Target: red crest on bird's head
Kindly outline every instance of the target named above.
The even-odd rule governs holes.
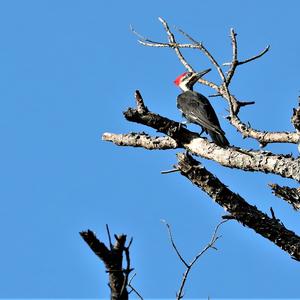
[[[179,86],[180,83],[182,79],[188,72],[184,72],[184,73],[178,76],[174,81],[175,85]]]

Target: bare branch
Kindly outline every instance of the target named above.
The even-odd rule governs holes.
[[[177,43],[174,35],[171,31],[168,24],[164,19],[160,18],[159,19],[159,20],[162,24],[167,34],[169,42],[167,43],[158,42],[150,40],[146,38],[138,33],[131,27],[131,29],[139,38],[138,42],[144,46],[160,48],[165,48],[165,47],[174,49],[175,52],[180,61],[187,70],[191,72],[195,72],[191,65],[187,62],[180,50],[181,48],[200,49],[203,45],[199,45]],[[214,89],[218,89],[218,86],[211,82],[200,77],[199,82],[202,84],[209,86]]]
[[[299,140],[299,134],[295,132],[280,132],[260,131],[255,129],[249,126],[248,126],[240,120],[238,116],[233,116],[227,117],[232,125],[242,134],[243,138],[248,138],[248,137],[252,138],[256,140],[263,146],[264,146],[269,143],[289,143],[298,144]]]
[[[236,110],[237,102],[236,104],[233,98],[232,100],[228,87],[227,80],[220,66],[220,65],[213,56],[203,45],[203,44],[198,42],[189,35],[183,31],[179,29],[180,34],[181,33],[190,40],[198,47],[198,49],[202,51],[208,58],[215,67],[217,70],[221,78],[222,82],[222,83],[219,87],[217,86],[212,87],[219,93],[220,88],[224,93],[225,93],[227,97],[230,111],[230,114],[235,114]]]
[[[203,45],[203,44],[198,42],[189,35],[183,31],[179,29],[180,33],[181,33],[190,40],[198,47],[198,49],[202,51],[208,58],[215,67],[217,70],[221,78],[222,82],[222,84],[218,87],[217,85],[213,86],[210,87],[214,88],[219,94],[220,89],[225,94],[228,101],[229,108],[231,116],[232,115],[234,115],[238,109],[237,102],[234,101],[234,98],[231,98],[231,95],[228,88],[227,80],[219,64],[210,52]],[[202,83],[200,79],[199,81],[201,83]]]
[[[215,161],[226,167],[236,168],[248,171],[257,171],[276,174],[286,178],[291,178],[300,181],[300,176],[299,170],[300,164],[300,160],[287,155],[276,155],[269,152],[261,151],[248,151],[233,147],[221,148],[214,144],[209,142],[205,139],[199,137],[199,134],[190,131],[183,127],[179,123],[151,112],[142,115],[135,109],[129,108],[124,114],[125,118],[129,121],[146,125],[155,129],[160,132],[166,134],[177,142],[178,147],[183,147],[193,154]]]
[[[95,254],[97,256],[104,262],[109,260],[110,253],[109,249],[105,246],[105,244],[99,241],[96,236],[95,233],[90,230],[86,230],[88,231],[84,231],[80,232],[81,237],[83,238],[85,242],[89,245],[91,249]]]
[[[154,44],[157,43],[147,38],[139,33],[134,29],[132,25],[130,25],[130,29],[134,35],[135,34],[139,39],[138,42],[141,43],[142,41],[152,43]]]
[[[243,61],[239,61],[238,64],[239,65],[241,65],[252,61],[257,59],[261,57],[269,51],[270,47],[270,46],[269,44],[266,48],[257,55],[254,56]]]
[[[277,184],[269,184],[275,196],[281,198],[291,204],[292,206],[295,210],[299,210],[300,208],[300,188],[291,188],[287,186],[280,186]]]
[[[289,155],[276,155],[270,152],[262,151],[243,150],[235,147],[221,148],[201,137],[197,133],[189,131],[179,123],[151,112],[147,109],[138,90],[136,96],[137,109],[130,108],[123,114],[127,120],[151,127],[168,136],[166,137],[152,137],[144,133],[133,133],[125,135],[119,135],[104,133],[103,139],[124,146],[143,147],[147,149],[166,149],[185,148],[189,153],[213,160],[227,167],[241,169],[247,171],[257,171],[274,174],[300,181],[300,158],[296,159]],[[288,253],[296,260],[300,261],[300,238],[293,232],[287,229],[277,217],[271,207],[271,218],[245,201],[242,197],[228,189],[222,182],[191,157],[187,154],[178,154],[178,164],[174,169],[165,173],[169,173],[179,169],[182,175],[186,177],[197,186],[203,190],[229,213],[224,219],[234,219],[266,238]],[[219,63],[203,45],[181,30],[178,30],[193,43],[189,44],[177,43],[174,35],[165,20],[159,18],[166,32],[168,39],[168,43],[155,42],[145,38],[135,32],[140,38],[140,43],[146,46],[154,47],[173,48],[182,65],[189,71],[194,71],[192,67],[186,60],[182,54],[180,49],[196,49],[201,50],[215,67],[221,77],[222,83],[218,85],[203,79],[199,79],[200,83],[209,86],[215,90],[217,96],[222,96],[228,103],[230,114],[227,120],[245,137],[250,137],[255,139],[263,146],[269,143],[298,143],[300,134],[300,108],[294,110],[292,122],[297,132],[266,132],[253,129],[250,124],[243,123],[238,116],[240,108],[254,103],[253,101],[243,102],[238,100],[235,96],[231,94],[228,88],[235,73],[237,66],[256,60],[269,51],[269,46],[260,53],[242,61],[238,61],[238,50],[236,34],[231,28],[232,59],[229,70],[225,76]],[[300,209],[300,192],[296,189],[278,186],[275,188],[271,185],[273,192],[292,204],[296,209]],[[171,229],[167,225],[172,245],[178,256],[188,270],[187,277],[190,265],[183,258],[177,248],[172,236]],[[183,296],[183,289],[186,278],[183,276],[183,284],[176,298],[180,300]],[[191,267],[194,260],[199,257],[197,255],[191,263]],[[213,241],[217,240],[216,235]]]
[[[148,108],[145,105],[142,97],[139,91],[137,90],[135,91],[135,95],[136,105],[138,110],[141,114],[146,113],[148,112]]]
[[[224,65],[230,65],[230,69],[227,73],[227,77],[225,77],[220,65],[207,49],[203,45],[202,43],[198,42],[185,32],[179,29],[180,32],[186,37],[194,43],[190,44],[177,43],[174,36],[169,27],[166,21],[161,18],[160,19],[167,33],[169,41],[168,43],[155,42],[145,38],[134,31],[140,38],[139,42],[145,46],[174,48],[181,62],[189,71],[193,71],[193,69],[184,59],[179,49],[197,49],[202,51],[216,68],[223,82],[220,86],[202,78],[198,79],[199,83],[210,87],[216,91],[218,96],[221,96],[228,101],[230,113],[229,121],[243,136],[245,138],[251,137],[259,142],[262,147],[270,143],[298,143],[299,139],[298,133],[292,132],[265,132],[254,129],[244,123],[239,119],[238,115],[240,108],[255,103],[253,102],[245,102],[239,101],[232,95],[228,89],[228,87],[235,72],[237,66],[250,62],[263,56],[271,48],[268,45],[261,53],[243,61],[238,61],[238,52],[236,34],[232,28],[230,33],[232,48],[232,62],[223,64]]]
[[[273,219],[277,221],[281,224],[283,225],[283,224],[280,219],[277,218],[275,214],[274,210],[271,206],[270,209],[270,210],[272,218]]]
[[[175,168],[176,169],[167,170],[165,171],[161,171],[161,174],[164,174],[162,175],[167,174],[178,172],[179,172],[179,170]]]
[[[218,93],[220,94],[227,100],[230,107],[230,117],[228,118],[231,124],[242,134],[244,138],[251,137],[257,140],[263,146],[269,143],[286,142],[298,142],[299,136],[294,133],[278,132],[263,132],[253,129],[249,125],[248,127],[239,119],[238,114],[241,107],[246,105],[253,104],[253,102],[248,102],[244,103],[239,101],[232,95],[231,95],[226,87],[229,85],[234,74],[237,66],[250,62],[263,56],[269,50],[270,46],[266,47],[262,52],[257,55],[243,61],[238,61],[238,50],[237,43],[236,34],[232,28],[229,36],[231,36],[232,52],[232,62],[225,65],[230,65],[230,68],[227,74],[226,82],[223,87],[219,89]]]
[[[249,137],[255,139],[260,143],[263,148],[265,146],[269,143],[291,143],[298,144],[300,136],[298,132],[279,132],[261,131],[254,129],[248,125],[248,126],[239,119],[238,115],[240,107],[248,105],[253,104],[253,102],[244,102],[238,101],[231,93],[228,97],[228,91],[224,90],[223,85],[218,91],[219,94],[228,101],[229,105],[232,105],[233,109],[230,111],[230,115],[227,118],[234,127],[242,134],[243,138],[247,138]]]
[[[130,279],[128,283],[128,285],[132,290],[138,297],[140,300],[143,300],[143,298],[139,292],[133,287],[131,283],[133,279],[136,275],[136,272]]]
[[[214,94],[208,95],[209,98],[220,97],[222,97],[222,95],[218,93]]]
[[[181,171],[181,174],[190,180],[194,184],[208,194],[211,198],[228,212],[239,222],[248,227],[254,230],[259,234],[272,242],[283,250],[288,253],[296,260],[300,261],[300,237],[296,235],[293,231],[288,230],[283,224],[276,219],[271,218],[257,209],[256,207],[249,204],[239,195],[228,189],[222,182],[199,163],[191,157],[183,153],[179,153],[177,156],[178,160],[178,167]]]
[[[112,243],[109,227],[107,223],[106,225],[106,229],[109,241],[110,249],[111,251],[113,248],[113,244]]]
[[[212,55],[206,48],[202,43],[200,43],[194,39],[188,34],[182,30],[180,29],[177,30],[187,38],[193,42],[197,47],[198,45],[197,49],[201,50],[208,58],[211,62],[216,68],[223,82],[227,81],[226,80],[225,76],[220,66]]]
[[[179,43],[170,43],[158,42],[146,40],[139,40],[138,42],[144,46],[162,48],[173,48],[190,49],[199,49],[199,46],[191,44]],[[193,69],[190,70],[193,71]],[[187,70],[189,70],[188,68]]]
[[[228,87],[234,74],[236,68],[238,64],[238,58],[236,34],[233,28],[231,28],[230,32],[232,47],[232,59],[231,66],[227,74],[227,77],[225,81]]]
[[[254,105],[255,103],[255,101],[246,101],[242,102],[238,101],[239,107],[241,107],[250,105]]]
[[[141,133],[116,134],[112,133],[104,133],[102,136],[102,140],[112,142],[117,145],[121,146],[142,147],[148,150],[158,150],[175,149],[179,147],[176,141],[169,137],[159,137],[157,136],[153,137],[143,132]]]
[[[124,274],[124,278],[123,285],[121,289],[121,295],[128,285],[128,281],[130,273],[135,269],[131,268],[130,261],[130,256],[129,249],[132,243],[133,239],[134,238],[131,238],[129,243],[127,247],[124,246],[124,251],[126,259],[127,265],[125,270],[123,270]]]
[[[150,41],[152,42],[140,40],[138,42],[144,46],[160,48],[164,48],[181,49],[185,48],[194,49],[199,49],[199,47],[200,46],[191,44],[171,43],[166,43],[156,42]],[[210,87],[216,90],[218,90],[218,85],[203,78],[201,78],[197,81],[202,84]],[[187,66],[189,65],[184,62],[183,63],[184,67],[187,68],[188,71],[192,72],[195,71]]]
[[[92,231],[88,230],[80,232],[81,236],[88,245],[93,252],[102,260],[105,265],[107,273],[109,273],[109,286],[111,290],[111,300],[124,300],[128,299],[128,292],[126,287],[127,286],[123,287],[125,278],[122,267],[123,255],[125,248],[126,239],[126,235],[122,235],[116,236],[115,234],[116,241],[111,250],[106,247],[104,243],[100,242],[96,236]]]
[[[168,231],[169,236],[172,246],[175,251],[177,255],[181,261],[186,267],[187,269],[189,266],[187,262],[186,262],[180,253],[174,241],[170,225],[164,220],[162,220],[163,224],[164,222],[166,226]]]
[[[236,35],[237,35],[234,30],[235,29],[231,28],[230,32],[232,48],[232,61],[229,63],[225,63],[222,65],[230,65],[230,68],[227,74],[226,83],[227,87],[229,85],[234,74],[237,66],[250,62],[257,59],[261,57],[266,53],[267,53],[270,48],[270,46],[267,46],[261,53],[243,61],[239,61],[238,58],[238,51]]]
[[[159,20],[162,24],[166,32],[168,37],[169,43],[174,45],[176,44],[175,37],[172,32],[171,32],[167,23],[163,18],[159,17]],[[173,48],[177,56],[186,69],[192,72],[194,71],[190,64],[188,64],[186,60],[182,54],[178,47],[174,46],[171,48]]]
[[[222,84],[218,87],[216,84],[213,88],[219,93],[220,89],[221,90],[226,94],[228,101],[230,112],[230,114],[234,114],[236,111],[236,104],[232,98],[231,100],[231,96],[230,93],[228,89],[228,85],[224,74],[222,69],[217,61],[210,52],[203,45],[203,44],[198,42],[189,35],[182,30],[180,28],[179,31],[181,33],[190,40],[196,45],[198,49],[202,51],[207,57],[217,70],[221,78],[222,82]],[[200,79],[199,82],[201,83]]]
[[[214,245],[219,238],[219,236],[217,236],[218,229],[219,229],[221,225],[228,221],[229,220],[224,220],[217,225],[215,229],[210,242],[206,245],[204,249],[199,252],[194,258],[186,267],[187,267],[183,275],[181,283],[179,290],[177,294],[177,300],[179,300],[183,298],[183,293],[184,287],[186,283],[188,276],[191,270],[194,265],[198,260],[207,250],[211,248],[216,249],[214,246]]]

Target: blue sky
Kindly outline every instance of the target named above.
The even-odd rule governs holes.
[[[171,50],[146,48],[139,45],[129,29],[130,24],[141,33],[156,40],[167,39],[156,17],[162,16],[172,25],[177,25],[205,44],[221,63],[229,61],[231,54],[229,30],[233,26],[238,34],[241,58],[251,57],[270,43],[271,51],[260,60],[240,68],[233,82],[232,91],[238,98],[256,101],[256,105],[244,109],[240,115],[256,128],[271,130],[291,130],[290,117],[299,95],[300,44],[299,39],[299,1],[189,1],[184,8],[180,1],[103,1],[13,0],[0,2],[0,126],[1,142],[0,195],[1,199],[0,222],[2,243],[0,253],[1,276],[0,285],[0,297],[91,298],[108,297],[107,276],[101,263],[80,238],[78,231],[90,229],[106,242],[105,224],[109,223],[112,233],[126,233],[134,238],[131,254],[133,266],[137,275],[134,281],[136,288],[146,297],[172,298],[178,288],[183,269],[168,241],[166,229],[160,220],[165,219],[172,225],[174,236],[184,256],[191,259],[209,240],[212,232],[224,211],[179,174],[161,175],[159,171],[169,169],[176,161],[176,151],[152,152],[140,149],[122,148],[101,141],[100,136],[105,132],[153,131],[139,125],[125,122],[121,112],[134,104],[133,93],[139,88],[149,108],[155,112],[177,120],[182,120],[174,102],[178,92],[172,81],[184,70]],[[237,298],[298,297],[298,282],[300,265],[271,243],[235,222],[230,222],[221,229],[222,237],[218,242],[218,251],[210,251],[198,263],[186,288],[186,297]],[[299,233],[299,215],[272,195],[266,183],[295,184],[275,176],[230,170],[202,159],[205,166],[220,177],[229,187],[266,212],[272,207],[287,227]],[[243,140],[222,116],[226,115],[226,104],[220,99],[213,99],[213,104],[231,143],[240,146],[258,149],[258,145],[253,141]],[[187,56],[198,70],[210,67],[209,62],[198,52],[188,52]],[[295,145],[273,145],[266,148],[271,151],[297,154]],[[213,92],[199,86],[198,90],[208,94]],[[212,79],[217,76],[213,73],[206,76]]]

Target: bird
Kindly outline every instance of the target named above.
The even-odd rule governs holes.
[[[203,95],[197,92],[193,91],[194,84],[203,76],[212,69],[207,69],[200,72],[186,72],[178,76],[174,81],[175,85],[179,87],[183,91],[177,98],[177,108],[181,111],[183,116],[189,123],[193,123],[201,126],[202,130],[200,136],[204,131],[209,135],[214,143],[223,148],[229,147],[229,142],[225,136],[225,132],[221,128],[218,118],[212,106],[207,98]]]

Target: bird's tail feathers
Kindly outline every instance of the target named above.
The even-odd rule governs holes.
[[[227,139],[224,134],[217,133],[213,131],[208,130],[208,133],[213,141],[213,142],[219,146],[224,148],[230,145],[228,140]]]

